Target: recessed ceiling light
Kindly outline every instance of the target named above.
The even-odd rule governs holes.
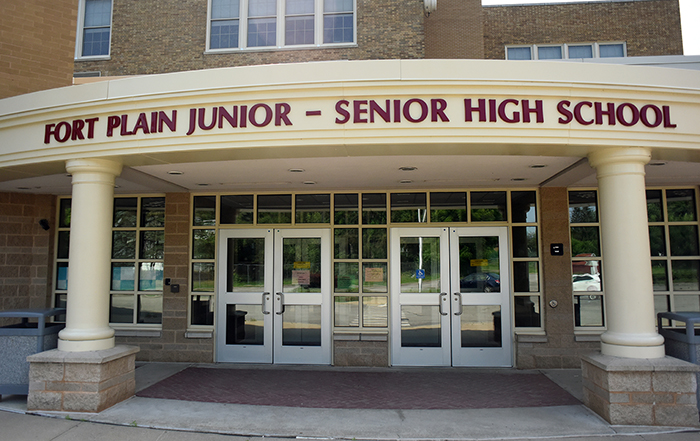
[[[314,185],[317,183],[314,181],[303,181],[303,184],[306,185]]]
[[[18,190],[31,190],[31,187],[17,187]]]
[[[208,183],[198,183],[195,185],[205,187],[211,185]]]
[[[413,171],[417,170],[417,167],[411,166],[403,166],[398,168],[400,169],[398,170],[405,171]]]
[[[414,182],[411,180],[400,180],[399,183],[402,184],[410,184]]]
[[[172,175],[183,175],[184,173],[183,171],[175,170],[170,170],[172,171],[168,171],[167,174]]]
[[[540,168],[544,168],[548,166],[545,164],[533,164],[528,167],[535,169]]]
[[[647,165],[652,166],[663,166],[667,165],[667,162],[654,162]]]
[[[294,168],[287,170],[291,173],[301,173],[305,172],[305,169],[297,168]]]
[[[511,181],[524,181],[527,179],[525,178],[511,178]]]

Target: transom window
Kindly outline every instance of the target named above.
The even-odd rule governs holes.
[[[564,59],[608,58],[611,57],[626,57],[626,45],[622,42],[611,42],[609,43],[585,43],[563,44],[523,45],[506,46],[506,59],[511,60],[541,60]]]
[[[83,0],[80,5],[81,9],[79,15],[76,50],[76,58],[91,57],[102,57],[109,56],[110,50],[112,4],[112,0]]]
[[[210,10],[208,50],[217,51],[236,49],[286,47],[295,47],[352,44],[355,40],[355,0],[210,0]]]

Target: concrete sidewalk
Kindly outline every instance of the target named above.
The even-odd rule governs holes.
[[[495,409],[422,410],[328,409],[206,403],[134,397],[98,414],[41,413],[42,416],[26,414],[26,398],[11,396],[0,403],[0,440],[57,440],[151,440],[166,441],[183,440],[250,439],[262,437],[269,439],[310,438],[360,440],[423,440],[572,439],[603,440],[622,439],[627,440],[700,441],[700,430],[676,428],[611,426],[583,405]],[[186,364],[148,364],[137,369],[137,391],[190,366]],[[558,370],[543,372],[551,379],[576,396],[580,388],[580,370]]]

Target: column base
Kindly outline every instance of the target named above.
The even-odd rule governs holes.
[[[600,354],[582,357],[583,398],[584,404],[613,425],[648,425],[694,427],[700,426],[696,395],[697,388],[695,374],[699,370],[700,366],[670,357],[646,359],[616,357]]]
[[[135,395],[135,357],[139,349],[132,346],[117,346],[109,349],[86,352],[67,352],[59,350],[52,350],[32,355],[27,358],[30,364],[29,379],[29,392],[26,405],[28,410],[75,412],[99,412]]]
[[[108,350],[115,347],[115,337],[110,338],[94,340],[82,340],[76,341],[59,339],[57,348],[59,351],[72,352],[82,352]]]
[[[631,346],[605,343],[601,341],[601,353],[608,356],[638,359],[648,359],[661,358],[665,357],[665,348],[663,344],[656,346]]]

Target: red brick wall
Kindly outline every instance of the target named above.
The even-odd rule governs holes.
[[[435,59],[480,59],[484,58],[484,36],[483,16],[481,0],[439,0],[437,10],[425,19],[425,57]]]
[[[518,6],[484,7],[484,43],[485,59],[505,59],[505,45],[520,44],[568,43],[585,42],[622,41],[627,43],[627,56],[682,55],[682,41],[678,0],[639,0],[634,1],[560,4]]]

